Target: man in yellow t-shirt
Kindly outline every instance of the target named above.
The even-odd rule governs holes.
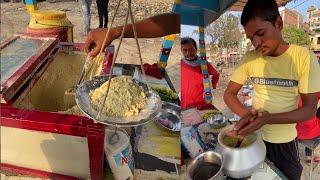
[[[284,42],[281,33],[283,23],[275,0],[261,1],[249,0],[244,8],[241,18],[241,22],[247,36],[251,41],[256,50],[247,53],[244,57],[242,62],[237,68],[233,74],[224,95],[224,100],[230,109],[243,118],[236,124],[232,133],[236,134],[245,135],[253,132],[258,129],[261,129],[263,139],[265,142],[267,150],[267,158],[271,160],[290,180],[299,180],[302,172],[302,167],[300,163],[297,147],[295,140],[297,133],[295,127],[295,123],[307,120],[314,116],[316,111],[317,101],[316,93],[320,91],[320,67],[315,56],[309,49],[295,45],[290,45]],[[239,91],[248,80],[253,84],[253,110],[250,110],[241,104],[237,97]],[[299,95],[303,102],[302,108],[298,110],[298,101]],[[252,117],[256,118],[251,122]]]

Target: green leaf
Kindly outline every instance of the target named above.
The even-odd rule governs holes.
[[[310,39],[307,33],[301,28],[297,28],[293,26],[285,26],[282,31],[283,37],[285,41],[291,44],[294,44],[304,46],[309,46],[310,48],[311,41],[310,43]]]

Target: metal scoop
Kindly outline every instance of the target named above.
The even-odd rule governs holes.
[[[238,137],[237,142],[234,147],[237,148],[239,148],[244,140],[246,136],[238,135],[237,135]],[[235,136],[234,131],[234,130],[229,131],[231,132],[227,132],[227,135],[232,136],[230,137],[234,137]],[[256,117],[257,116],[254,116],[250,118],[249,121],[245,126],[251,123]]]
[[[88,72],[88,63],[90,60],[91,59],[89,55],[87,55],[87,57],[85,61],[84,66],[82,70],[80,78],[77,85],[81,84],[82,81],[83,83],[83,81],[86,76]]]
[[[242,143],[245,138],[245,136],[239,136],[239,137],[235,146],[235,148],[239,148],[240,147]]]
[[[116,144],[120,139],[120,137],[117,131],[118,129],[118,128],[116,125],[115,132],[109,137],[108,141],[109,139],[109,144],[112,145]]]
[[[75,99],[76,86],[81,84],[84,80],[88,73],[88,64],[90,60],[91,59],[89,55],[87,55],[82,71],[79,79],[77,85],[74,86],[71,87],[66,90],[64,94],[64,103],[65,103],[67,107],[71,107],[76,104]]]

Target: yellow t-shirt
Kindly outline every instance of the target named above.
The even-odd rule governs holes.
[[[320,67],[314,54],[306,48],[295,45],[290,45],[286,52],[281,55],[276,57],[266,56],[262,56],[260,53],[253,51],[246,53],[241,64],[236,69],[230,80],[239,84],[244,84],[249,78],[253,85],[253,108],[260,110],[264,110],[270,113],[279,113],[292,111],[298,108],[297,104],[298,104],[299,93],[305,94],[308,93],[314,93],[320,91]],[[262,135],[264,140],[273,143],[284,143],[289,142],[296,138],[297,134],[295,127],[296,124],[268,124],[261,127]]]

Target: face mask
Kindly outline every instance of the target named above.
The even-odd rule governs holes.
[[[185,60],[189,61],[193,61],[197,60],[197,57],[192,58],[188,57],[184,57]]]
[[[186,59],[183,59],[184,62],[189,65],[193,67],[200,66],[200,58],[196,57],[196,58],[190,60]]]

